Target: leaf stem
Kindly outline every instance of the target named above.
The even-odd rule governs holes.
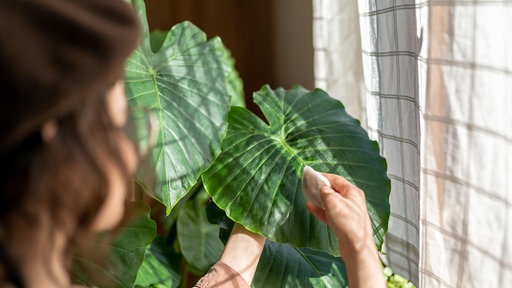
[[[282,146],[285,147],[286,151],[287,151],[294,157],[302,164],[305,165],[305,163],[302,158],[299,157],[295,149],[294,149],[289,145],[287,143],[284,137],[280,136],[278,139]]]

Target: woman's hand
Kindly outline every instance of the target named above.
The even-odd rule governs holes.
[[[342,177],[337,175],[321,173],[330,181],[332,188],[323,185],[320,191],[320,197],[323,203],[325,210],[309,202],[306,204],[309,211],[332,229],[338,238],[340,253],[345,262],[347,269],[350,287],[385,287],[382,269],[379,257],[373,237],[371,224],[366,204],[364,192]]]
[[[373,244],[372,230],[366,204],[364,192],[342,177],[337,175],[321,173],[331,182],[332,189],[327,186],[323,186],[320,190],[320,198],[324,204],[325,210],[309,202],[307,204],[307,208],[318,218],[330,226],[337,236],[339,240],[340,252],[343,255],[359,249],[370,242]]]

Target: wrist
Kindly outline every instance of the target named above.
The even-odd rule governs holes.
[[[340,252],[340,254],[344,259],[348,258],[349,259],[355,259],[359,257],[363,254],[371,254],[373,251],[378,257],[378,252],[372,236],[368,236],[365,240],[356,241],[342,240],[338,240],[338,244]]]
[[[344,261],[347,271],[349,283],[350,287],[385,287],[385,283],[382,270],[382,266],[377,248],[372,240],[349,247],[340,243],[340,254]]]

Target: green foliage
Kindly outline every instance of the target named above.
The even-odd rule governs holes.
[[[306,248],[297,248],[287,244],[275,243],[267,239],[253,282],[254,287],[287,287],[291,288],[300,287],[343,287],[347,286],[345,267],[341,259],[322,252]]]
[[[163,237],[157,237],[146,249],[143,262],[138,271],[136,279],[134,283],[135,287],[166,287],[171,288],[178,287],[180,280],[180,276],[177,271],[179,270],[179,262],[175,263],[177,259],[180,259],[179,254],[175,252],[168,246]]]
[[[142,203],[133,202],[129,208],[132,213],[139,216],[128,222],[123,228],[120,233],[112,242],[107,235],[101,234],[87,243],[87,251],[93,251],[97,253],[103,251],[111,255],[109,262],[104,262],[108,259],[95,259],[91,258],[96,253],[81,254],[76,256],[74,260],[74,268],[72,272],[73,282],[88,286],[95,286],[98,278],[107,283],[114,283],[118,287],[132,287],[143,261],[146,250],[155,236],[156,224],[149,218],[149,207]]]
[[[228,132],[222,143],[222,151],[214,163],[202,176],[205,188],[219,207],[223,209],[230,218],[274,241],[288,243],[297,247],[309,247],[338,256],[337,238],[325,224],[310,214],[306,207],[301,187],[302,171],[306,164],[317,170],[342,175],[365,191],[374,228],[376,244],[380,247],[386,230],[389,213],[389,200],[390,183],[386,175],[386,162],[379,154],[378,145],[370,140],[357,121],[346,113],[342,104],[320,90],[308,91],[298,86],[290,90],[279,89],[273,90],[266,86],[254,95],[254,100],[260,107],[269,124],[265,122],[244,108],[234,107],[230,110]]]
[[[188,201],[180,211],[177,224],[177,235],[181,251],[193,271],[200,275],[206,273],[211,266],[219,259],[224,247],[218,236],[219,227],[208,222],[205,209],[209,198],[208,194],[202,189],[193,200]]]
[[[395,274],[394,273],[390,267],[385,267],[383,270],[384,276],[387,283],[387,288],[416,288],[415,285],[410,282],[405,278],[399,275]]]
[[[189,22],[184,22],[173,27],[163,39],[162,33],[154,34],[152,49],[143,0],[134,0],[133,4],[138,12],[144,34],[141,44],[127,62],[125,70],[125,88],[131,107],[142,106],[152,110],[157,114],[161,130],[158,141],[149,158],[155,168],[155,174],[147,178],[139,178],[142,185],[167,207],[167,213],[190,191],[203,171],[209,167],[220,151],[221,141],[225,133],[230,102],[230,91],[236,91],[236,87],[228,89],[227,83],[231,68],[225,61],[228,57],[220,39],[216,38],[208,40],[203,32]],[[152,51],[160,46],[157,52]]]
[[[151,216],[157,221],[158,227],[149,218],[149,212],[134,226],[128,226],[115,242],[112,250],[114,269],[101,271],[111,275],[119,287],[188,287],[219,258],[223,245],[235,221],[268,238],[253,283],[253,287],[347,287],[346,272],[337,250],[336,238],[326,225],[319,221],[306,210],[300,183],[303,166],[308,165],[317,170],[342,175],[365,191],[376,243],[380,247],[388,227],[390,182],[386,175],[386,161],[380,156],[377,143],[370,140],[358,121],[346,113],[342,104],[320,90],[308,91],[298,86],[288,90],[264,87],[254,95],[254,100],[260,107],[267,119],[261,119],[244,108],[243,83],[234,66],[234,60],[219,38],[207,39],[205,34],[190,22],[177,23],[169,32],[149,31],[143,0],[132,0],[142,22],[143,38],[140,46],[127,61],[124,84],[130,107],[144,107],[155,112],[161,127],[157,142],[137,176],[137,180],[147,193],[163,204],[164,215],[159,215],[162,205],[152,204]],[[76,282],[89,284],[81,275]]]

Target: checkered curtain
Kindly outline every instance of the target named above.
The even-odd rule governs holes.
[[[362,120],[371,137],[379,141],[382,153],[388,161],[388,171],[392,184],[389,232],[385,243],[386,261],[396,272],[408,278],[420,287],[507,287],[512,285],[512,154],[512,51],[512,1],[441,0],[435,1],[379,0],[314,0],[315,84],[341,100],[352,114]]]

